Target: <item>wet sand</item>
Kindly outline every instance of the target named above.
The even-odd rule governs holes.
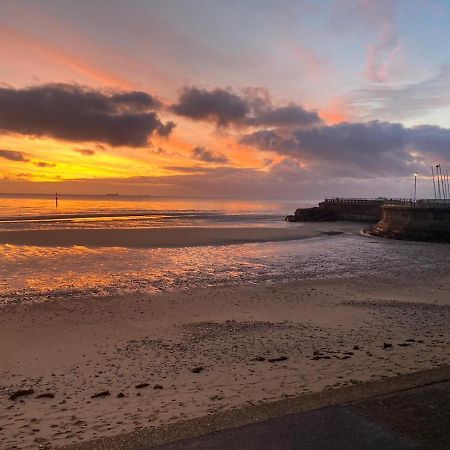
[[[111,229],[79,228],[75,229],[49,229],[6,231],[0,231],[0,244],[43,246],[70,246],[111,247],[115,246],[141,248],[198,246],[234,244],[257,242],[269,242],[295,240],[318,236],[322,233],[314,224],[304,224],[286,228],[276,227],[175,227],[153,228]],[[333,229],[332,223],[328,228]]]
[[[229,286],[144,296],[72,299],[36,304],[9,305],[2,308],[0,319],[0,352],[2,359],[0,370],[0,441],[8,448],[50,448],[206,415],[248,405],[263,403],[301,394],[321,391],[450,364],[450,277],[410,276],[406,271],[395,279],[370,277],[348,279],[318,280],[256,286]],[[32,389],[29,393],[12,400],[8,397],[16,391]]]

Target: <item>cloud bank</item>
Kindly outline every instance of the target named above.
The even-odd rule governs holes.
[[[269,150],[284,156],[307,162],[310,167],[315,169],[319,174],[358,178],[364,178],[382,176],[404,176],[416,171],[429,171],[428,165],[431,161],[440,160],[450,161],[450,129],[427,125],[408,128],[398,123],[372,121],[367,123],[343,123],[331,126],[323,126],[310,129],[295,129],[287,134],[278,130],[262,130],[243,136],[241,140],[244,144],[254,146],[262,150]]]
[[[195,87],[185,87],[180,93],[177,103],[172,106],[172,111],[179,115],[195,120],[211,121],[220,127],[226,127],[230,125],[259,127],[260,126],[291,126],[304,127],[320,124],[321,120],[317,112],[305,110],[302,106],[291,103],[287,106],[277,107],[273,106],[270,98],[265,90],[257,89],[248,89],[242,94],[238,94],[230,90],[219,88],[208,90]]]
[[[145,146],[153,133],[168,137],[174,126],[170,121],[164,125],[155,111],[162,106],[158,100],[145,92],[134,92],[108,93],[76,85],[60,84],[46,84],[22,89],[0,88],[0,131],[40,137],[45,136],[71,141],[92,141],[117,146]]]

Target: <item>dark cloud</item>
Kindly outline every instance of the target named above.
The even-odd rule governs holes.
[[[168,137],[175,127],[176,125],[174,122],[170,121],[169,121],[164,124],[162,124],[158,127],[157,131],[160,136],[164,137]]]
[[[264,150],[270,150],[288,157],[305,161],[320,174],[357,178],[367,177],[407,175],[415,171],[428,171],[428,164],[433,161],[450,161],[450,130],[434,126],[424,126],[407,128],[400,124],[374,121],[366,123],[344,123],[336,125],[294,130],[287,135],[276,130],[262,130],[243,137],[242,142],[248,145],[252,145]]]
[[[96,153],[95,150],[82,148],[74,148],[73,151],[81,154],[84,156],[92,156]]]
[[[215,169],[213,168],[215,167],[207,166],[196,166],[192,167],[178,166],[165,166],[164,169],[165,169],[185,174],[196,174],[210,172]]]
[[[308,111],[300,106],[293,104],[287,105],[289,106],[275,108],[268,106],[253,116],[255,117],[249,117],[247,121],[248,124],[254,126],[268,126],[285,127],[302,126],[307,127],[319,124],[321,121],[316,111]]]
[[[217,88],[211,91],[194,87],[186,87],[181,92],[177,104],[173,105],[172,110],[177,114],[198,120],[207,120],[215,122],[220,126],[226,126],[232,123],[238,123],[244,120],[249,112],[249,108],[244,99],[229,91]]]
[[[55,163],[51,163],[43,161],[37,161],[32,163],[37,167],[46,168],[51,168],[56,166],[56,164]]]
[[[197,146],[192,151],[192,155],[195,159],[200,160],[205,162],[225,164],[229,162],[227,157],[221,153],[217,153],[202,147]]]
[[[71,141],[89,141],[103,143],[113,146],[145,146],[154,132],[166,137],[173,128],[173,122],[163,124],[155,111],[160,105],[158,100],[144,92],[128,92],[112,94],[75,85],[61,84],[47,84],[23,89],[0,88],[0,131],[36,136],[48,136]]]
[[[268,94],[264,90],[252,89],[244,91],[241,96],[229,90],[217,88],[210,91],[193,87],[187,87],[182,90],[177,103],[171,107],[175,113],[196,120],[203,120],[212,122],[221,127],[225,127],[231,124],[241,126],[248,126],[307,127],[322,123],[316,111],[307,111],[302,107],[292,103],[287,106],[274,107]]]
[[[8,150],[0,149],[0,158],[8,159],[9,160],[13,161],[26,162],[30,160],[22,153],[23,152]]]

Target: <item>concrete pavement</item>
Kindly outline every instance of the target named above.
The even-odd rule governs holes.
[[[208,449],[229,450],[285,450],[302,449],[307,450],[400,449],[450,449],[450,366],[434,369],[318,393],[301,396],[263,405],[252,406],[152,429],[142,430],[112,438],[105,438],[70,447],[74,450],[97,450],[112,449],[145,450],[149,449],[166,450],[204,450]]]

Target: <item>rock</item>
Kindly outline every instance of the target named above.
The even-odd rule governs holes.
[[[353,350],[360,350],[360,347],[358,345],[354,345]]]
[[[47,398],[54,398],[55,396],[55,394],[48,392],[49,393],[44,393],[40,394],[35,397],[36,399]]]
[[[223,399],[223,396],[219,395],[214,395],[210,397],[210,400],[214,401],[218,401]]]
[[[317,207],[313,207],[311,208],[300,208],[295,211],[293,215],[288,215],[284,220],[291,222],[315,222],[332,221],[336,221],[337,219],[336,215],[331,211],[323,208]]]
[[[265,361],[265,358],[261,356],[258,356],[254,358],[253,357],[252,361],[258,361],[260,362]]]
[[[117,394],[117,398],[124,398],[125,396],[125,394],[121,392]]]
[[[136,385],[135,386],[136,389],[141,389],[149,386],[149,383],[141,383]]]
[[[191,370],[192,373],[199,373],[204,370],[204,368],[200,366],[193,368]]]
[[[415,341],[415,339],[411,338],[407,339],[404,341],[409,342],[414,343]]]
[[[29,389],[25,389],[16,391],[9,396],[9,399],[13,401],[20,397],[34,394],[35,391],[31,388]]]
[[[392,346],[392,344],[388,343],[384,343],[382,348],[385,349],[391,348]]]
[[[345,353],[344,351],[344,355],[349,355],[350,356],[354,355],[354,353],[350,351],[346,351]]]
[[[285,356],[279,356],[281,357],[271,358],[267,360],[272,363],[275,362],[285,361],[289,358]]]
[[[110,395],[110,393],[107,389],[106,391],[99,392],[92,395],[91,398],[98,398],[105,397]]]
[[[163,386],[159,384],[155,384],[153,388],[154,389],[161,389],[159,390],[163,389]]]
[[[410,345],[410,344],[406,342],[404,343],[397,344],[400,345],[398,346],[405,347]]]

